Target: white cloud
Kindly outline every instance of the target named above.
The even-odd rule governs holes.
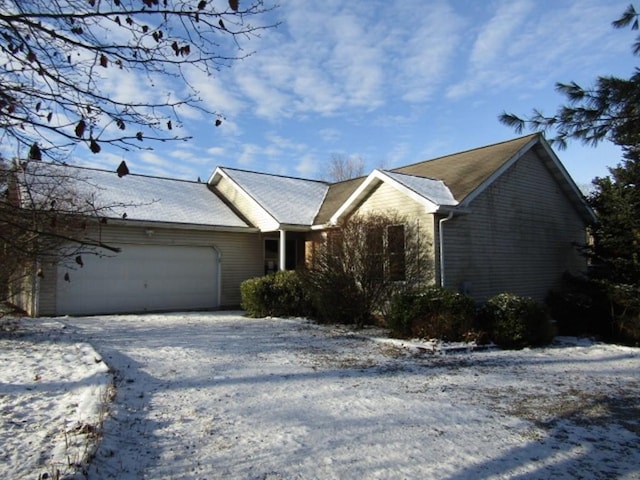
[[[530,0],[521,0],[517,1],[511,0],[500,3],[497,10],[492,18],[482,29],[477,37],[470,55],[470,63],[474,69],[482,69],[493,64],[496,60],[500,60],[503,56],[503,52],[507,49],[515,34],[521,27],[533,9],[533,2]]]
[[[396,30],[393,34],[387,57],[391,59],[392,70],[396,73],[389,78],[393,88],[405,102],[423,102],[429,99],[444,81],[451,66],[456,52],[459,48],[464,27],[463,19],[451,6],[445,3],[420,2],[417,4],[402,4],[402,9],[397,12],[405,21],[398,18]]]
[[[124,160],[128,162],[124,155],[102,150],[99,155],[87,154],[88,150],[83,145],[78,147],[71,158],[71,164],[86,167],[104,170],[115,171],[119,164]]]
[[[226,149],[223,147],[211,147],[206,150],[207,154],[208,154],[214,157],[221,157],[225,155],[226,155]]]
[[[365,15],[373,6],[331,1],[319,3],[292,1],[281,8],[279,13],[283,15],[283,24],[277,32],[268,32],[258,46],[256,55],[244,61],[239,69],[235,69],[236,82],[255,105],[254,110],[257,115],[268,118],[297,115],[335,115],[350,107],[355,106],[366,110],[381,105],[384,100],[383,92],[385,59],[376,33],[368,28],[370,19]]]
[[[210,75],[198,69],[192,68],[187,70],[185,74],[189,82],[198,93],[204,103],[203,107],[212,112],[220,113],[226,116],[236,116],[246,108],[245,102],[239,96],[233,85],[228,85],[229,77],[225,75],[224,77],[220,76]]]
[[[324,142],[330,143],[334,143],[342,138],[342,134],[341,130],[334,128],[326,128],[318,130],[317,132],[320,137]]]
[[[131,173],[190,180],[196,181],[198,175],[197,170],[188,163],[177,161],[169,157],[161,156],[154,152],[144,151],[137,154],[135,159],[130,157],[126,160]]]
[[[241,151],[236,160],[237,164],[246,167],[251,166],[254,162],[256,156],[261,152],[261,148],[254,144],[246,144],[241,147]]]
[[[309,178],[313,178],[318,171],[318,162],[316,158],[311,154],[307,154],[300,158],[297,162],[295,166],[295,170],[300,177]]]
[[[513,40],[513,34],[520,29],[533,7],[532,1],[528,0],[509,1],[503,0],[497,4],[496,10],[488,22],[481,26],[475,40],[469,56],[466,78],[449,88],[447,96],[454,99],[470,95],[491,84],[499,83],[503,85],[515,82],[519,80],[518,74],[505,73],[512,69],[506,68],[513,59],[509,57],[507,51],[510,44]]]
[[[300,142],[296,142],[290,139],[284,137],[274,132],[270,132],[265,135],[265,137],[271,144],[271,148],[281,150],[287,150],[295,153],[304,151],[308,148],[305,144]]]
[[[410,145],[406,142],[399,142],[393,146],[382,161],[380,165],[375,168],[389,169],[400,166],[412,163],[417,160],[410,157],[411,149]]]
[[[257,116],[267,118],[273,119],[278,116],[287,114],[287,107],[290,103],[290,99],[281,91],[275,86],[267,82],[256,73],[246,71],[241,73],[237,78],[237,83],[242,93],[248,97],[254,104],[254,112]]]
[[[524,91],[545,88],[553,88],[553,84],[564,76],[574,77],[588,64],[589,75],[592,75],[592,66],[599,60],[592,52],[602,48],[602,42],[611,42],[611,53],[621,48],[610,40],[612,32],[609,19],[615,19],[621,12],[621,6],[606,5],[596,0],[568,0],[554,3],[553,9],[545,8],[530,0],[500,1],[490,19],[480,27],[468,57],[468,63],[461,69],[462,79],[452,85],[446,92],[449,99],[459,99],[482,92],[503,91],[517,88],[519,96]]]

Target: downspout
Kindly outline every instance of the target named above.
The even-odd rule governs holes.
[[[33,318],[39,316],[40,291],[41,287],[40,282],[40,276],[38,273],[40,268],[40,263],[37,259],[35,262],[35,268],[32,274],[32,284],[30,304],[30,314]]]
[[[443,287],[445,286],[444,281],[445,283],[444,256],[444,243],[443,226],[444,222],[448,221],[453,217],[454,213],[452,209],[448,216],[443,218],[439,219],[439,254],[440,276],[440,286]]]
[[[222,304],[221,302],[222,282],[222,266],[223,268],[222,259],[222,254],[220,250],[214,245],[212,245],[212,249],[216,252],[217,262],[217,276],[216,280],[217,284],[217,289],[216,293],[217,297],[217,308],[220,309]]]
[[[284,229],[280,229],[279,252],[279,271],[286,271],[286,233]]]

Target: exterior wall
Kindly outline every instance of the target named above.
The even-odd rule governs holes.
[[[570,203],[549,171],[533,152],[529,152],[513,165],[487,189],[471,202],[469,214],[461,214],[444,223],[445,286],[467,292],[480,301],[502,292],[508,292],[531,297],[539,301],[543,301],[550,289],[558,287],[562,274],[568,272],[578,273],[586,270],[586,261],[577,251],[573,244],[584,244],[586,240],[585,226],[578,213]]]
[[[225,308],[240,306],[240,283],[249,278],[262,275],[263,262],[262,255],[262,236],[257,233],[227,232],[192,230],[184,230],[156,227],[147,227],[130,224],[126,226],[104,226],[99,239],[106,244],[133,244],[199,246],[212,246],[218,251],[220,262],[220,307]],[[38,315],[56,315],[56,267],[46,267],[39,283],[39,302]],[[153,230],[152,234],[146,234],[147,230]]]
[[[320,231],[314,231],[306,233],[305,238],[305,266],[309,267],[313,266],[314,260],[325,240],[324,232]]]
[[[37,277],[35,273],[37,271],[35,267],[23,268],[22,270],[9,284],[7,290],[7,298],[9,302],[30,315],[33,313],[34,309],[35,295],[36,289],[34,283],[38,281]]]
[[[425,216],[425,209],[423,205],[409,198],[387,183],[381,183],[358,207],[358,214],[377,213],[388,211],[396,212],[401,215],[414,218],[421,218]]]
[[[218,183],[214,188],[220,192],[231,204],[255,226],[264,231],[272,231],[278,229],[278,223],[262,209],[259,209],[226,178],[222,177]]]
[[[429,281],[433,281],[436,272],[434,231],[434,215],[425,211],[425,207],[421,204],[409,198],[395,188],[385,183],[381,183],[358,207],[356,213],[362,215],[387,212],[392,213],[396,213],[409,219],[417,221],[419,240],[426,250],[426,254],[424,256],[426,263],[425,267],[429,273],[428,277]]]

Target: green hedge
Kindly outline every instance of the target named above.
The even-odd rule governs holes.
[[[491,298],[478,311],[471,297],[446,289],[432,286],[419,291],[398,293],[392,298],[390,312],[386,319],[387,325],[397,337],[435,338],[446,341],[492,340],[499,347],[516,349],[546,345],[552,341],[555,335],[555,329],[545,308],[531,299],[509,294],[501,294]],[[340,275],[322,276],[320,280],[292,271],[286,271],[246,280],[241,285],[242,307],[250,317],[281,316],[309,316],[326,323],[365,323],[367,319],[360,318],[365,310],[357,288]],[[635,322],[628,320],[625,326],[631,330],[635,327]]]
[[[397,294],[392,300],[391,309],[387,322],[393,333],[397,336],[403,337],[436,338],[447,341],[459,341],[468,340],[473,330],[475,311],[474,301],[468,296],[443,288],[432,286],[417,292],[409,292]]]
[[[637,346],[640,345],[640,289],[639,285],[607,284],[608,292],[612,307],[613,313],[613,334],[615,338],[624,343]]]
[[[505,293],[494,296],[488,300],[480,311],[479,318],[480,323],[489,333],[491,340],[501,348],[517,349],[547,345],[552,341],[555,335],[555,329],[545,308],[532,299],[511,294]]]
[[[302,275],[310,304],[310,314],[317,322],[324,323],[353,324],[360,326],[370,323],[371,315],[362,291],[351,276],[341,271],[326,269],[314,271],[307,271]]]
[[[291,316],[305,316],[309,314],[309,302],[299,275],[294,271],[281,271],[261,277],[252,278],[241,283],[241,306],[246,312],[248,316],[255,317],[278,316],[282,317]]]

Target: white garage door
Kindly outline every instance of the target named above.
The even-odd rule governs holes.
[[[73,270],[60,270],[57,281],[57,314],[92,314],[215,308],[219,305],[218,290],[218,260],[216,251],[210,247],[142,245],[120,245],[121,252],[110,257],[82,256],[84,267]],[[65,273],[69,273],[69,281],[64,279]]]

